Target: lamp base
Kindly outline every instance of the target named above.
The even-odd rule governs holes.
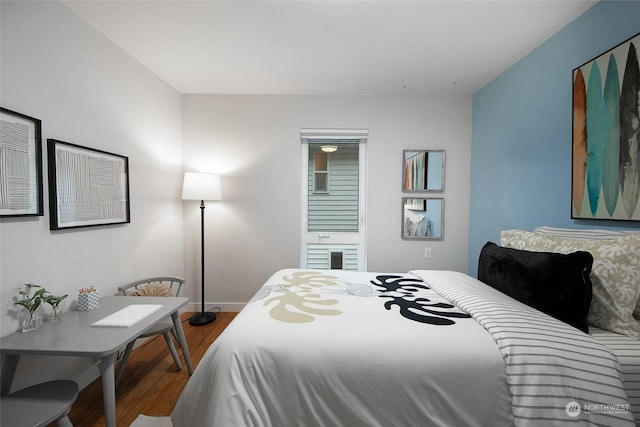
[[[216,317],[214,312],[202,312],[201,313],[197,313],[192,316],[189,321],[190,325],[197,326],[202,326],[210,323],[214,321]]]

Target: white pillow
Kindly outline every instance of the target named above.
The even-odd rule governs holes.
[[[578,229],[558,228],[546,226],[541,226],[534,229],[535,233],[550,235],[551,236],[564,237],[576,239],[593,239],[602,240],[613,239],[636,233],[640,233],[640,231],[624,230],[613,230],[591,229]],[[633,314],[636,319],[640,319],[640,296],[636,304]]]
[[[586,229],[576,229],[560,228],[545,226],[535,227],[534,232],[536,233],[559,237],[564,237],[576,239],[611,239],[621,237],[631,233],[640,233],[639,231],[617,230]]]
[[[154,282],[141,286],[137,287],[131,294],[133,296],[172,296],[171,289],[168,285],[164,285],[159,282]]]

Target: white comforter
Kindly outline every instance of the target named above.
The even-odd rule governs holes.
[[[335,271],[306,271],[290,269],[275,273],[209,349],[199,364],[176,405],[172,418],[175,427],[308,426],[448,426],[509,426],[514,424],[511,394],[508,383],[506,359],[493,336],[466,313],[452,305],[418,278],[450,283],[460,280],[481,287],[486,286],[461,273],[445,272],[392,275]],[[536,425],[516,410],[515,424]],[[566,414],[564,421],[584,420],[584,413],[576,419]],[[614,424],[625,425],[625,418],[621,415]]]
[[[297,426],[496,426],[512,424],[510,398],[505,379],[504,363],[493,340],[480,325],[408,274],[403,276],[411,279],[398,282],[389,278],[386,287],[371,284],[380,282],[378,273],[306,272],[298,270],[283,270],[274,274],[209,349],[189,381],[174,410],[173,421],[176,427]],[[406,318],[397,303],[403,304]]]
[[[616,357],[610,349],[590,336],[570,326],[521,303],[465,274],[447,271],[423,271],[411,272],[421,278],[434,290],[470,314],[492,335],[505,361],[508,386],[511,392],[514,421],[516,426],[554,426],[563,427],[567,425],[596,426],[633,426],[633,415],[622,382],[622,371]]]

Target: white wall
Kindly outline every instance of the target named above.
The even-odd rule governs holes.
[[[67,293],[71,295],[61,304],[65,312],[76,298],[78,288],[94,283],[102,295],[114,294],[119,284],[150,275],[183,275],[183,209],[180,194],[182,178],[182,100],[179,94],[57,2],[15,2],[1,1],[1,49],[0,103],[3,107],[42,119],[43,140],[52,138],[128,156],[130,169],[131,224],[126,225],[94,227],[53,232],[49,230],[46,150],[43,146],[45,217],[0,219],[0,304],[3,336],[16,331],[19,326],[13,301],[20,286],[28,282],[37,283],[56,293]],[[21,363],[14,386],[26,385],[32,378],[73,377],[83,370],[83,365],[70,359],[51,372],[51,360],[35,362]]]
[[[417,268],[451,269],[464,272],[467,268],[467,247],[470,153],[471,98],[421,96],[252,96],[230,95],[185,95],[184,100],[184,152],[185,170],[222,173],[223,200],[206,204],[206,301],[229,310],[240,308],[266,279],[278,269],[299,266],[301,144],[299,134],[301,128],[363,128],[369,130],[368,151],[368,271],[403,272]],[[424,241],[412,242],[401,240],[402,149],[446,149],[445,214],[445,241]],[[198,202],[185,203],[185,275],[191,284],[197,287],[200,279],[199,244],[200,220]],[[423,258],[425,246],[433,249],[433,258],[429,260]],[[199,291],[192,287],[192,296],[199,301]]]
[[[57,2],[0,2],[1,27],[0,105],[43,120],[43,139],[53,138],[129,156],[132,224],[50,232],[48,224],[48,198],[45,178],[45,217],[0,220],[0,284],[2,336],[19,329],[12,302],[21,284],[28,282],[40,283],[55,292],[71,294],[62,307],[67,311],[79,288],[94,283],[103,295],[114,293],[118,284],[149,275],[162,274],[186,276],[185,294],[196,304],[200,298],[199,202],[180,202],[182,172],[193,170],[222,173],[224,201],[207,203],[207,302],[237,311],[276,269],[299,266],[300,208],[300,128],[368,128],[368,268],[372,271],[403,272],[415,268],[436,268],[466,271],[467,251],[471,98],[420,96],[288,96],[188,95],[183,97]],[[446,149],[445,240],[441,242],[409,242],[401,240],[401,203],[402,149]],[[14,387],[48,379],[78,376],[86,363],[71,359],[52,368],[51,360],[25,360],[19,368]],[[433,259],[423,259],[424,247],[433,248]]]

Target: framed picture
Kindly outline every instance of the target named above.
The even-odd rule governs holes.
[[[25,216],[43,216],[42,154],[41,120],[0,107],[0,217]]]
[[[403,150],[403,159],[402,192],[444,192],[444,186],[445,150]]]
[[[601,55],[573,70],[573,112],[571,217],[575,219],[596,219],[640,221],[640,137],[638,128],[640,121],[640,69],[638,59],[640,44],[639,33]]]
[[[401,236],[402,240],[444,240],[444,199],[442,198],[413,196],[415,197],[402,197]]]
[[[128,223],[130,222],[129,186],[128,177],[128,158],[123,156],[52,139],[47,139],[49,182],[50,216],[50,230],[69,228]]]

